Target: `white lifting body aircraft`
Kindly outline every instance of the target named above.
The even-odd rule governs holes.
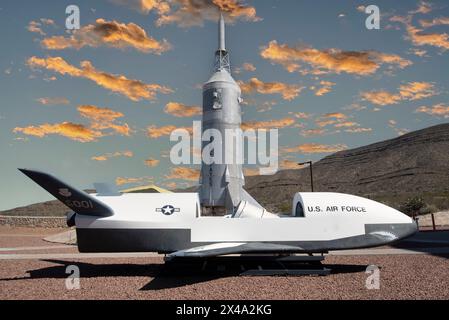
[[[208,257],[229,254],[260,253],[320,253],[337,250],[382,246],[412,235],[417,231],[417,225],[411,218],[396,210],[380,203],[356,196],[336,193],[297,193],[294,198],[291,215],[280,216],[272,214],[248,201],[243,200],[233,215],[221,217],[201,216],[200,200],[197,193],[132,193],[122,194],[105,190],[103,194],[97,184],[97,194],[88,194],[76,189],[48,174],[34,170],[19,169],[26,175],[74,211],[67,219],[69,226],[76,226],[78,248],[80,252],[157,252],[169,254],[169,257]]]
[[[396,210],[380,203],[356,196],[336,193],[298,193],[294,196],[291,215],[276,215],[268,212],[243,189],[244,179],[241,164],[203,164],[201,174],[201,185],[199,193],[120,193],[102,184],[96,185],[97,194],[88,194],[72,187],[49,174],[35,170],[19,169],[26,175],[71,209],[73,213],[68,216],[68,226],[76,226],[78,249],[82,252],[154,252],[167,253],[171,257],[208,257],[228,254],[253,253],[319,253],[336,250],[382,246],[412,235],[417,231],[417,225],[411,218]],[[216,61],[215,72],[203,88],[203,130],[214,129],[221,132],[226,129],[240,130],[241,120],[241,90],[232,77],[228,53],[225,47],[225,28],[223,16],[219,23],[219,47],[215,55]],[[202,216],[208,210],[226,212],[226,217]]]

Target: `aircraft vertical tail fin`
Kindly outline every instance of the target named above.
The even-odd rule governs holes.
[[[82,215],[86,215],[103,217],[112,216],[114,211],[108,206],[88,194],[69,185],[55,177],[49,174],[35,170],[25,169],[18,169],[23,173],[40,186],[76,213]]]

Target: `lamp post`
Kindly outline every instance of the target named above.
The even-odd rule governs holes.
[[[306,162],[298,163],[298,165],[303,166],[308,164],[309,165],[310,173],[311,189],[312,192],[314,192],[313,177],[313,168],[312,161],[308,161]]]

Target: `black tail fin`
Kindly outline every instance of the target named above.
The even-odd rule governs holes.
[[[77,214],[103,217],[112,216],[113,214],[113,210],[105,204],[99,201],[85,192],[76,189],[72,187],[51,175],[46,173],[27,169],[18,169],[23,173],[63,203]]]

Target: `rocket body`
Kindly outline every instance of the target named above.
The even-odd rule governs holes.
[[[244,184],[244,180],[241,161],[239,164],[238,158],[241,153],[238,149],[241,145],[238,141],[241,137],[241,108],[239,103],[241,92],[240,88],[230,75],[227,70],[223,69],[221,71],[217,71],[203,87],[203,117],[202,124],[203,138],[211,136],[211,133],[218,133],[222,141],[213,141],[216,137],[214,136],[203,142],[203,161],[201,173],[201,202],[204,207],[225,207],[228,213],[239,204],[242,199],[242,189]],[[205,154],[205,146],[215,142],[214,146],[221,150],[213,150],[211,154]],[[221,160],[221,163],[204,163],[204,159],[213,158]],[[226,139],[226,137],[235,137],[235,140]]]
[[[225,40],[224,21],[222,16],[219,23],[219,46],[216,52],[216,61],[215,72],[209,80],[203,85],[203,108],[202,131],[203,135],[202,156],[200,199],[203,207],[215,209],[224,209],[228,213],[232,213],[242,200],[244,180],[242,168],[242,161],[238,161],[241,150],[241,143],[241,109],[240,105],[241,97],[241,89],[230,74],[229,56],[225,48]],[[210,151],[206,146],[214,144],[215,150]],[[229,134],[236,139],[230,141],[226,138]],[[208,159],[221,160],[216,162],[204,161]],[[214,141],[218,134],[220,141]]]

